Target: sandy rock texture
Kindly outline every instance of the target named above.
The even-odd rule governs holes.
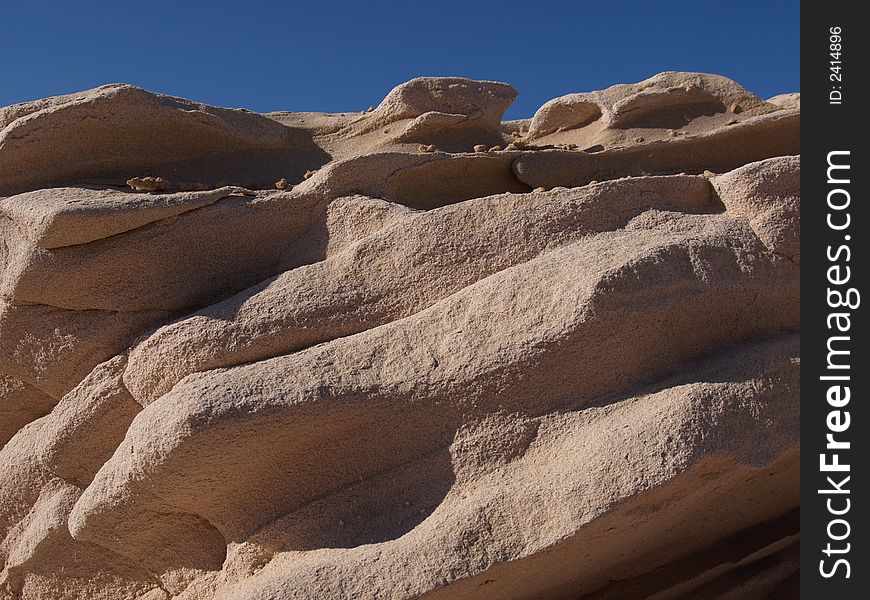
[[[527,120],[501,120],[517,92],[507,83],[423,77],[398,86],[376,107],[360,113],[257,113],[205,105],[120,84],[0,109],[0,600],[194,600],[348,599],[503,600],[798,598],[800,103],[797,93],[762,100],[727,78],[671,71],[642,82],[554,98]]]

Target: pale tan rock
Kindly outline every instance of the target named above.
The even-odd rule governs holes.
[[[564,190],[531,200],[524,195],[506,194],[460,203],[422,214],[410,213],[317,264],[289,272],[179,322],[165,326],[133,348],[124,381],[141,403],[151,402],[189,373],[267,358],[368,329],[413,314],[487,276],[589,234],[620,227],[638,215],[651,209],[696,213],[714,212],[717,204],[710,185],[701,177],[672,177],[625,179],[592,188]],[[327,210],[331,220],[341,223],[355,206],[372,200],[350,197],[336,202]],[[391,278],[382,277],[390,268],[396,272]],[[524,245],[513,242],[522,236]],[[311,303],[314,296],[324,300]]]
[[[403,493],[412,495],[411,507],[426,506],[425,519],[404,536],[385,541],[370,537],[364,521],[353,522],[361,537],[329,527],[331,520],[371,496],[364,483],[294,512],[253,538],[228,561],[266,565],[217,587],[217,598],[238,600],[258,593],[265,597],[352,597],[367,594],[384,597],[430,595],[435,598],[518,599],[532,597],[564,597],[569,593],[609,598],[631,597],[618,588],[607,594],[614,563],[626,580],[650,565],[677,571],[659,581],[641,580],[641,590],[653,590],[677,578],[690,594],[705,584],[704,565],[693,559],[692,544],[729,536],[738,514],[762,527],[798,502],[797,455],[784,449],[796,442],[797,422],[797,341],[793,336],[760,346],[741,348],[687,371],[688,379],[673,379],[605,407],[530,420],[533,440],[519,452],[509,450],[490,459],[492,471],[457,472],[446,497],[434,501],[407,484],[407,473],[433,472],[437,459],[424,457],[389,474],[397,478],[394,513],[401,511]],[[458,431],[448,451],[453,464],[471,459],[466,448],[479,448],[481,436]],[[482,427],[488,450],[517,431],[513,421],[503,416],[499,425]],[[718,459],[703,458],[695,435],[700,421],[711,438],[701,444]],[[747,436],[756,418],[766,422],[765,437]],[[455,558],[445,561],[444,547],[457,548]],[[727,383],[718,381],[723,371],[734,377]],[[647,490],[638,496],[628,497],[640,485]],[[336,549],[312,551],[312,544]],[[352,575],[361,570],[367,574],[365,580]],[[360,540],[374,544],[355,548]],[[457,583],[443,586],[445,577]],[[205,597],[192,593],[184,598]]]
[[[13,377],[0,374],[0,448],[22,427],[28,423],[48,413],[56,402],[54,398],[27,384]]]
[[[172,183],[160,177],[135,177],[127,180],[126,184],[136,191],[157,192],[163,192],[168,191],[173,187]]]
[[[775,111],[777,107],[762,100],[733,81],[721,76],[699,73],[665,72],[635,84],[621,84],[599,91],[569,94],[545,103],[535,114],[530,125],[530,140],[545,140],[547,144],[559,145],[572,143],[582,148],[601,145],[607,148],[630,146],[639,143],[639,138],[648,142],[656,142],[683,135],[699,135],[726,126],[730,120],[738,121]]]
[[[375,110],[363,113],[255,113],[215,108],[122,85],[0,109],[0,598],[20,600],[263,600],[370,598],[456,600],[796,597],[799,531],[800,111],[791,98],[762,101],[725,77],[666,72],[646,81],[553,100],[530,120],[500,121],[516,93],[510,85],[457,78],[421,78],[395,88]],[[143,192],[120,191],[129,179]]]
[[[761,240],[775,253],[783,256],[800,265],[800,156],[789,156],[749,164],[726,174],[715,176],[711,180],[728,211],[747,220]]]
[[[788,93],[775,96],[768,99],[767,102],[784,109],[800,109],[800,93]]]
[[[103,180],[121,183],[144,174],[173,181],[195,181],[215,184],[224,180],[239,184],[272,184],[280,175],[280,169],[299,175],[314,164],[325,162],[325,156],[308,137],[263,116],[246,111],[212,107],[182,99],[149,92],[129,85],[112,84],[84,92],[5,108],[0,120],[0,196],[72,182]]]
[[[518,94],[510,84],[485,81],[478,81],[455,77],[421,77],[402,84],[391,91],[373,112],[371,116],[384,123],[405,119],[419,117],[427,113],[439,113],[478,118],[485,123],[496,128],[500,127],[502,115]]]
[[[0,451],[0,556],[3,566],[0,576],[0,585],[24,598],[66,598],[72,588],[75,594],[90,590],[94,598],[135,598],[149,590],[159,589],[150,575],[139,567],[102,548],[77,542],[70,537],[67,524],[68,514],[81,492],[120,441],[139,408],[119,382],[125,361],[120,357],[99,366],[49,414],[23,428]]]
[[[444,441],[463,420],[501,411],[535,415],[553,410],[568,397],[579,409],[593,398],[618,393],[643,378],[653,377],[718,345],[738,341],[761,331],[775,332],[798,328],[798,272],[791,263],[767,262],[764,247],[744,224],[719,215],[679,215],[650,211],[630,221],[623,232],[588,237],[491,276],[406,319],[269,361],[189,377],[137,416],[124,443],[81,498],[70,518],[73,537],[101,544],[161,571],[178,567],[173,562],[133,550],[144,547],[139,533],[155,512],[197,515],[198,520],[167,522],[160,538],[181,557],[199,548],[217,557],[219,546],[204,547],[206,522],[226,539],[244,539],[277,516],[357,480],[398,466]],[[312,443],[323,449],[316,466],[302,459]],[[237,430],[231,454],[222,444],[220,431]],[[198,481],[228,492],[210,500]],[[327,452],[325,436],[342,438],[341,446]],[[310,432],[311,420],[337,425]],[[552,296],[532,301],[541,289],[551,290]],[[278,464],[295,466],[279,476]],[[347,455],[368,457],[347,463]],[[697,331],[697,322],[708,323],[704,331]]]
[[[49,249],[88,243],[132,230],[212,204],[223,198],[246,195],[240,188],[224,188],[203,192],[184,192],[154,196],[127,194],[108,189],[83,190],[79,188],[55,188],[48,190],[39,190],[0,200],[0,213],[12,220],[29,239],[41,248]]]
[[[124,351],[146,329],[171,318],[171,312],[150,310],[124,312],[96,309],[74,310],[39,304],[14,304],[0,300],[0,354],[3,358],[0,364],[0,373],[18,379],[42,394],[42,403],[54,402],[72,389],[98,364]]]
[[[668,112],[679,108],[684,113],[680,115],[684,120],[710,113],[715,114],[726,110],[733,113],[745,111],[763,106],[763,101],[729,79],[713,75],[681,73],[672,72],[660,74],[636,85],[636,89],[615,101],[610,108],[610,123],[612,127],[645,126],[655,125],[657,119],[667,120],[669,116]]]
[[[32,216],[31,199],[26,195],[3,199],[3,210],[14,220],[20,214],[26,218],[15,222],[29,239],[16,243],[17,259],[7,263],[0,289],[11,302],[47,305],[70,310],[103,310],[128,312],[146,310],[181,310],[242,289],[281,270],[285,263],[295,260],[289,253],[295,239],[304,233],[315,216],[316,200],[258,202],[256,198],[239,195],[229,188],[212,192],[195,193],[180,199],[179,206],[139,212],[141,194],[112,193],[117,210],[110,210],[112,202],[105,202],[107,215],[95,214],[95,224],[104,236],[86,243],[77,243],[85,236],[96,237],[58,219],[57,229],[64,246],[44,248],[37,245],[44,232],[41,216]],[[64,210],[64,192],[57,198],[48,190],[40,193],[45,200],[42,214]],[[80,190],[84,202],[99,203],[105,192],[98,190]],[[133,227],[136,221],[146,221],[146,226]],[[112,235],[112,229],[123,231],[124,235]],[[25,229],[32,224],[36,224],[36,230]]]
[[[294,188],[294,194],[302,198],[317,197],[335,198],[355,194],[361,194],[386,199],[410,208],[429,209],[475,198],[507,192],[528,192],[529,186],[518,180],[512,171],[512,164],[517,155],[481,155],[477,153],[456,155],[441,153],[378,152],[345,160],[336,161],[325,167],[315,176]]]
[[[723,173],[749,163],[779,156],[800,154],[800,112],[793,110],[781,110],[748,117],[736,125],[669,139],[596,152],[591,154],[571,152],[554,153],[528,153],[515,160],[512,167],[518,179],[531,186],[553,187],[557,185],[584,185],[594,179],[599,181],[621,177],[685,172],[702,173],[705,169]]]
[[[303,251],[294,251],[294,246],[316,219],[317,199],[257,201],[234,188],[153,197],[107,190],[62,188],[16,195],[0,201],[6,233],[3,247],[0,310],[0,373],[16,378],[56,399],[72,389],[94,366],[124,350],[146,329],[168,319],[174,312],[209,304],[307,259],[317,245],[305,242]]]
[[[335,137],[326,146],[336,142],[332,155],[346,159],[347,145],[352,148],[350,154],[359,155],[361,146],[372,148],[386,144],[393,145],[435,146],[439,149],[451,152],[472,152],[474,145],[483,144],[490,146],[502,143],[505,136],[501,119],[504,112],[516,96],[516,91],[509,84],[452,77],[424,77],[396,86],[376,109],[342,125]]]
[[[582,127],[591,123],[602,116],[601,108],[594,101],[582,94],[572,94],[548,102],[537,111],[532,120],[530,133],[534,136],[541,136],[560,130],[567,130]]]

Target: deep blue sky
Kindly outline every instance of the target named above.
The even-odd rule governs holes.
[[[597,89],[616,83],[638,81],[666,69],[714,72],[733,78],[762,97],[799,89],[799,1],[657,2],[648,0],[484,2],[443,0],[391,2],[361,1],[342,3],[320,1],[300,3],[256,0],[195,2],[154,0],[142,2],[72,0],[34,2],[11,0],[0,8],[0,106],[89,88],[111,82],[130,82],[148,89],[214,104],[262,111],[281,110],[353,111],[377,104],[394,85],[418,75],[454,75],[510,82],[521,92],[507,118],[529,117],[544,101],[569,92]]]

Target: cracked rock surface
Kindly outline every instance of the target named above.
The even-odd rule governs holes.
[[[0,108],[0,600],[412,599],[441,600],[797,598],[799,481],[800,98],[795,93],[764,101],[723,76],[668,72],[642,82],[554,98],[528,120],[501,120],[517,91],[505,83],[430,77],[401,84],[371,111],[359,113],[268,113],[219,108],[121,85]]]

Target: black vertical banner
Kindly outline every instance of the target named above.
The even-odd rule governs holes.
[[[801,591],[803,598],[847,600],[870,597],[870,534],[867,529],[870,440],[870,412],[867,408],[870,367],[866,353],[868,332],[865,302],[870,302],[865,283],[870,264],[867,239],[870,232],[870,212],[867,208],[868,154],[862,134],[867,122],[863,92],[868,62],[867,23],[859,13],[866,7],[861,3],[812,1],[801,5],[801,138],[802,256],[801,525]]]

